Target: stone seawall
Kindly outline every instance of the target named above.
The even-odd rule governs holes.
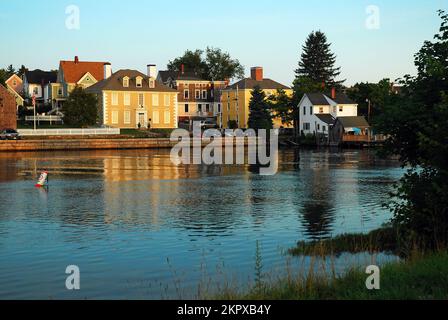
[[[66,140],[34,140],[4,141],[0,141],[0,152],[39,151],[66,150],[88,150],[111,149],[140,149],[163,148],[170,148],[178,142],[172,142],[168,139],[80,139],[78,140],[68,139]]]

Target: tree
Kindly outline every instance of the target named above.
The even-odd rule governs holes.
[[[268,102],[273,113],[276,117],[280,117],[282,121],[282,124],[290,124],[294,121],[293,117],[292,98],[287,95],[283,89],[278,89],[276,93],[268,98]]]
[[[320,31],[313,31],[308,37],[304,46],[299,63],[299,67],[296,71],[296,77],[305,77],[316,83],[325,84],[325,86],[339,86],[345,81],[336,81],[336,79],[340,74],[340,67],[335,67],[336,57],[334,53],[332,53],[330,48],[331,44],[328,43],[326,35]]]
[[[63,107],[62,111],[64,115],[64,122],[70,125],[78,127],[83,127],[90,126],[96,124],[97,118],[98,118],[97,101],[96,97],[92,94],[86,93],[83,87],[77,86],[70,94],[65,103]]]
[[[206,63],[202,58],[203,50],[198,50],[193,51],[189,50],[185,51],[184,55],[173,60],[169,62],[167,66],[168,70],[177,72],[181,71],[183,65],[185,70],[195,73],[202,77],[208,76],[208,67]]]
[[[0,68],[0,84],[3,84],[1,85],[6,86],[5,82],[15,73],[15,70],[13,66],[11,65],[9,65],[6,69],[2,68],[1,70]]]
[[[207,66],[208,74],[207,79],[212,80],[224,80],[229,79],[236,78],[240,79],[244,77],[244,68],[237,59],[232,59],[229,53],[225,52],[218,48],[213,48],[207,47],[206,52],[205,62]]]
[[[22,64],[20,68],[17,72],[17,75],[22,78],[26,71],[28,71],[28,69],[23,65]]]
[[[204,79],[209,80],[221,80],[237,78],[239,79],[244,77],[244,68],[237,59],[232,59],[229,53],[224,52],[220,49],[207,47],[205,51],[198,49],[194,51],[188,50],[185,52],[183,56],[176,58],[168,63],[167,68],[171,71],[180,72],[183,64],[185,71],[193,72]]]
[[[249,104],[249,118],[248,122],[249,128],[254,129],[273,129],[273,123],[271,114],[268,103],[266,100],[266,96],[259,86],[256,86],[251,92],[251,98]]]
[[[401,179],[398,187],[393,194],[394,198],[399,200],[391,202],[390,206],[394,214],[392,222],[404,243],[416,244],[425,249],[436,249],[448,246],[448,176],[448,132],[446,128],[448,116],[448,15],[443,11],[438,11],[442,21],[439,34],[434,37],[434,42],[426,41],[421,49],[415,56],[415,62],[418,72],[417,77],[405,76],[401,82],[403,86],[401,95],[392,95],[386,103],[383,114],[379,117],[376,127],[379,131],[389,136],[384,147],[384,151],[389,154],[398,155],[403,165],[409,168],[407,174]]]

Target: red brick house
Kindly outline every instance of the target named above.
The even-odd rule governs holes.
[[[2,85],[0,85],[0,130],[5,129],[17,129],[17,118],[16,114],[17,110],[16,105],[16,100],[14,96]]]

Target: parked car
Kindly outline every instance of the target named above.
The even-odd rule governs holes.
[[[1,131],[0,132],[0,139],[3,140],[20,140],[21,138],[20,134],[15,130],[13,129],[5,129]]]

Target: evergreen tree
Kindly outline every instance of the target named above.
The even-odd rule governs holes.
[[[273,129],[273,123],[271,114],[269,104],[266,99],[266,96],[259,86],[256,86],[251,92],[252,96],[249,103],[249,119],[248,124],[250,129]]]
[[[296,71],[296,77],[306,77],[315,82],[321,84],[325,84],[326,87],[333,86],[340,86],[344,81],[336,81],[336,79],[340,74],[340,67],[335,67],[336,57],[334,53],[332,53],[330,48],[331,44],[328,43],[326,35],[320,31],[315,31],[309,35],[304,46],[299,63],[299,67]]]

